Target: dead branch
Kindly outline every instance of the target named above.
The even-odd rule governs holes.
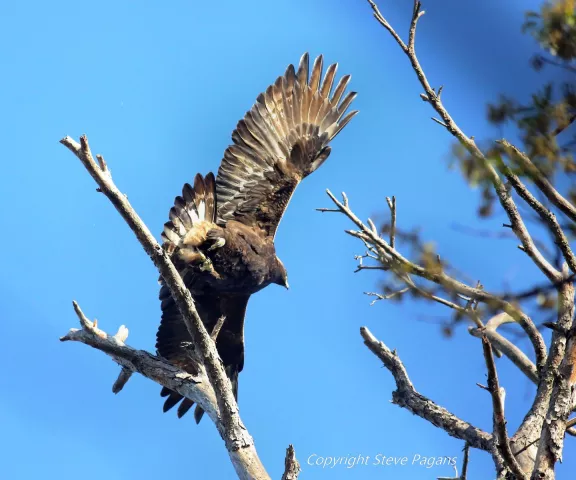
[[[512,144],[503,138],[498,143],[511,153],[511,158],[518,164],[534,183],[555,206],[574,222],[576,222],[576,207],[559,193],[539,169],[533,163],[528,156]]]
[[[574,406],[574,386],[576,382],[576,327],[574,323],[574,284],[564,284],[559,293],[558,324],[558,330],[554,330],[550,352],[550,356],[540,384],[547,394],[533,406],[546,419],[543,423],[532,478],[548,480],[554,478],[554,471],[555,463],[562,460],[562,453],[565,433],[568,426],[568,418]],[[545,401],[546,396],[550,401]]]
[[[555,215],[536,199],[528,189],[522,182],[518,176],[513,173],[510,168],[506,166],[501,167],[503,173],[521,198],[536,212],[547,226],[554,239],[554,242],[558,247],[573,273],[576,273],[576,257],[572,251],[568,240],[561,227],[556,219]],[[555,282],[559,281],[556,278]]]
[[[440,118],[434,120],[448,130],[468,152],[485,170],[502,208],[509,218],[510,227],[521,243],[521,248],[559,291],[560,304],[558,322],[553,334],[549,355],[540,334],[535,333],[535,325],[519,308],[503,299],[481,292],[473,292],[471,287],[455,280],[444,273],[414,264],[406,259],[382,239],[373,235],[358,218],[349,211],[347,198],[342,204],[329,194],[341,212],[346,214],[361,230],[347,232],[386,254],[379,260],[390,269],[397,268],[407,273],[420,276],[456,293],[486,303],[493,308],[504,311],[522,326],[532,342],[537,358],[538,389],[534,403],[519,429],[510,441],[510,450],[503,452],[507,459],[495,452],[495,462],[500,474],[504,463],[515,470],[519,467],[524,471],[533,471],[533,478],[554,478],[554,465],[561,457],[568,416],[574,400],[568,395],[573,386],[576,345],[572,346],[572,318],[574,311],[574,289],[572,284],[566,281],[570,276],[567,268],[557,269],[541,254],[527,228],[507,185],[494,165],[478,147],[472,136],[467,136],[459,127],[445,108],[440,96],[441,90],[432,88],[420,64],[415,51],[414,41],[417,22],[421,15],[421,2],[415,0],[409,31],[409,39],[407,45],[386,20],[372,0],[368,0],[376,19],[392,36],[406,55],[424,90],[420,97],[432,106]],[[513,150],[513,158],[524,167],[528,174],[549,200],[572,220],[576,220],[576,208],[556,191],[525,154],[505,141],[499,143]],[[552,214],[547,213],[523,185],[513,177],[505,175],[518,192],[540,216],[547,225],[570,267],[575,267],[575,258],[562,231]],[[537,456],[534,445],[539,442]],[[520,465],[510,464],[512,459]]]
[[[281,480],[297,480],[301,470],[300,465],[296,458],[295,453],[293,446],[290,444],[287,449],[286,453],[285,462],[285,470]]]
[[[492,327],[488,321],[484,329],[470,327],[469,332],[471,335],[481,339],[483,335],[487,337],[495,349],[508,357],[533,383],[538,384],[538,375],[536,367],[530,359],[515,345],[496,331],[497,327],[493,326]],[[504,315],[509,318],[508,314],[504,313],[498,315]]]
[[[391,248],[395,248],[396,223],[396,199],[393,195],[392,198],[386,197],[387,202],[390,210],[391,219],[390,228],[390,238],[389,243]]]
[[[469,460],[469,456],[470,444],[466,443],[463,450],[464,453],[463,458],[463,462],[461,471],[460,480],[466,480]]]
[[[337,207],[335,210],[347,216],[360,230],[356,231],[346,231],[351,235],[374,247],[379,255],[379,259],[385,266],[398,272],[402,275],[412,274],[442,286],[445,290],[462,295],[479,302],[483,302],[493,308],[499,309],[507,313],[521,326],[531,341],[535,351],[538,369],[543,368],[547,357],[546,347],[543,338],[531,318],[516,305],[503,299],[499,296],[491,293],[481,288],[475,288],[457,280],[441,269],[431,269],[414,263],[402,256],[397,249],[391,248],[389,244],[358,218],[350,208],[348,199],[343,193],[343,201],[339,201],[328,189],[328,195]]]
[[[430,104],[442,119],[441,125],[445,128],[467,149],[469,153],[481,163],[488,173],[500,203],[511,223],[513,230],[522,243],[524,251],[528,254],[535,264],[550,280],[555,281],[559,279],[560,274],[542,255],[535,245],[513,200],[494,166],[477,146],[473,139],[465,134],[458,126],[442,103],[440,94],[435,91],[431,86],[421,66],[415,50],[414,44],[407,46],[391,26],[384,18],[373,1],[368,0],[373,10],[375,17],[384,28],[390,33],[407,56],[425,92],[426,101]],[[410,38],[413,39],[417,21],[422,14],[420,1],[415,0],[412,19],[410,27]]]
[[[231,460],[240,479],[265,479],[269,478],[256,452],[253,441],[240,417],[230,383],[225,373],[214,342],[206,330],[195,308],[192,297],[167,254],[134,210],[125,195],[120,192],[112,180],[111,174],[102,156],[98,156],[98,164],[95,160],[91,152],[86,136],[80,136],[80,144],[69,137],[62,138],[61,143],[74,153],[97,183],[100,191],[107,197],[122,216],[158,269],[182,315],[200,358],[206,369],[207,376],[214,391],[218,406],[219,415],[213,419],[220,434],[224,440]]]
[[[395,379],[397,390],[393,392],[393,403],[405,408],[443,430],[451,436],[468,442],[472,447],[491,452],[493,439],[492,435],[462,420],[444,408],[417,392],[410,380],[405,367],[396,352],[389,349],[384,343],[380,341],[365,327],[361,327],[360,332],[364,340],[365,345],[383,362],[385,367],[389,370]]]
[[[121,377],[128,374],[124,372],[132,373],[136,372],[153,381],[193,400],[203,408],[212,420],[218,421],[219,411],[214,391],[203,367],[199,368],[197,375],[188,373],[143,350],[135,350],[124,343],[127,337],[127,329],[122,325],[116,335],[110,335],[98,328],[96,323],[89,320],[84,314],[77,303],[73,302],[74,309],[79,319],[81,327],[80,329],[73,328],[64,336],[59,339],[63,341],[76,341],[88,345],[105,353],[122,367]]]
[[[486,336],[482,336],[482,341],[483,351],[488,373],[488,385],[487,389],[492,397],[495,444],[494,446],[498,451],[503,459],[507,468],[519,479],[526,479],[526,476],[516,459],[512,451],[507,431],[506,422],[504,411],[504,389],[500,387],[496,368],[490,342]]]

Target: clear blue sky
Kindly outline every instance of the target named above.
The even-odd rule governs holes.
[[[157,273],[133,236],[77,160],[57,140],[87,132],[94,150],[105,155],[116,182],[154,233],[159,234],[175,195],[198,172],[215,171],[236,123],[263,89],[306,51],[340,63],[340,73],[351,73],[360,113],[335,141],[329,161],[299,187],[279,230],[276,247],[290,274],[290,292],[274,285],[252,298],[247,315],[245,368],[240,377],[240,408],[263,461],[275,479],[281,477],[285,448],[292,442],[303,467],[302,479],[427,479],[451,475],[451,468],[393,467],[320,468],[307,465],[308,456],[388,455],[461,456],[462,443],[389,402],[394,385],[391,375],[362,344],[358,327],[366,325],[402,357],[418,390],[477,426],[491,430],[491,399],[475,385],[485,379],[481,345],[461,329],[452,341],[442,338],[438,327],[421,317],[449,315],[446,310],[421,305],[380,303],[372,308],[362,292],[376,289],[379,275],[352,274],[361,245],[342,232],[351,225],[342,216],[317,214],[313,208],[330,205],[323,189],[346,191],[357,214],[376,217],[385,207],[384,196],[397,195],[399,225],[406,229],[421,225],[423,238],[435,241],[442,256],[493,290],[507,282],[519,287],[543,279],[511,241],[484,241],[454,232],[453,222],[500,231],[502,216],[480,222],[474,217],[478,193],[468,189],[458,173],[446,167],[451,138],[429,119],[433,112],[419,98],[420,89],[407,61],[385,31],[374,22],[366,1],[256,0],[249,2],[94,2],[21,2],[0,6],[0,42],[3,52],[0,85],[1,239],[0,356],[5,368],[0,380],[0,478],[11,480],[43,478],[117,480],[171,478],[226,479],[235,477],[222,442],[209,420],[196,427],[192,417],[178,420],[175,413],[163,414],[158,385],[135,376],[119,396],[110,392],[119,368],[106,356],[81,344],[59,343],[58,338],[77,323],[70,304],[73,299],[108,332],[126,323],[133,347],[153,350],[159,318]],[[444,101],[466,132],[479,138],[495,134],[484,122],[485,102],[501,92],[524,95],[541,81],[527,66],[534,43],[519,32],[523,10],[540,2],[428,0],[418,34],[419,55],[433,85],[445,84]],[[518,426],[534,389],[505,359],[498,362],[511,428]],[[406,33],[411,1],[381,1],[381,9],[402,34]],[[472,452],[470,478],[492,478],[492,463],[488,453]],[[559,479],[576,467],[573,438],[566,439],[566,457]]]

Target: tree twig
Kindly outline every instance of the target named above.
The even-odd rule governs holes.
[[[503,165],[501,168],[503,173],[521,198],[525,200],[528,205],[539,215],[543,222],[547,225],[549,230],[553,236],[554,242],[560,250],[573,273],[576,273],[576,257],[571,248],[568,240],[561,227],[556,219],[555,215],[536,199],[528,189],[522,182],[519,177],[512,172],[509,167]],[[551,281],[556,282],[561,281],[562,275],[558,275]]]
[[[463,455],[463,460],[460,477],[460,480],[466,480],[469,460],[469,454],[470,444],[466,443],[463,450],[464,454]]]
[[[494,316],[499,320],[495,323],[492,319],[487,322],[484,329],[469,327],[469,333],[473,336],[480,338],[486,336],[494,347],[509,358],[533,383],[538,384],[538,375],[536,367],[530,359],[515,345],[496,331],[499,326],[508,319],[513,321],[506,312]]]
[[[482,338],[483,351],[488,373],[488,390],[492,398],[495,444],[495,446],[504,460],[506,465],[515,476],[519,479],[525,479],[527,478],[521,467],[518,463],[512,451],[507,431],[506,422],[504,411],[504,390],[499,385],[498,377],[490,342],[487,336],[483,335]]]
[[[389,243],[391,248],[395,248],[396,224],[396,200],[395,196],[390,197],[385,197],[387,202],[390,210],[391,219],[390,228],[390,237]]]
[[[498,143],[511,152],[511,158],[517,162],[523,170],[551,202],[569,218],[576,223],[576,207],[558,192],[550,182],[525,153],[521,151],[515,146],[506,140],[502,139]]]

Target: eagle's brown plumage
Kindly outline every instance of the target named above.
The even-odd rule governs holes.
[[[162,235],[165,245],[173,254],[173,259],[193,297],[199,314],[210,333],[221,316],[226,318],[215,342],[237,398],[237,380],[244,363],[244,344],[243,329],[245,312],[250,295],[273,283],[288,286],[285,268],[276,255],[273,241],[278,225],[294,191],[301,180],[319,167],[330,155],[329,143],[358,111],[344,114],[357,93],[351,92],[342,98],[351,76],[345,75],[332,91],[337,65],[329,65],[322,81],[322,55],[316,59],[309,73],[309,54],[303,54],[297,72],[293,65],[258,97],[253,107],[238,124],[232,135],[233,144],[227,148],[215,179],[211,173],[204,177],[197,175],[193,186],[184,185],[182,196],[177,197]],[[189,372],[194,372],[194,364],[190,358],[191,339],[168,289],[163,285],[160,291],[162,317],[157,336],[158,354]],[[165,411],[177,404],[183,397],[164,388],[161,393],[166,399],[164,407]],[[190,399],[184,399],[177,410],[180,417],[194,405]],[[199,421],[203,411],[197,406],[194,417]]]

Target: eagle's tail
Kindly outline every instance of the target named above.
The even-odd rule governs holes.
[[[230,380],[234,396],[236,401],[238,400],[238,375],[239,373],[237,365],[230,365],[226,367],[226,373]],[[194,418],[197,424],[199,423],[204,414],[204,410],[198,405],[197,405],[194,412]],[[180,414],[180,407],[178,410],[178,416],[180,417],[184,414]],[[191,402],[189,399],[185,398],[183,403],[187,401]],[[191,407],[187,407],[186,412],[189,408]],[[192,402],[191,406],[195,402]]]
[[[180,250],[180,256],[188,263],[202,262],[203,257],[197,248],[207,240],[207,234],[214,226],[216,219],[216,201],[215,178],[212,172],[203,177],[199,174],[196,175],[193,187],[188,183],[183,186],[182,195],[175,198],[174,205],[170,210],[169,215],[170,221],[165,223],[162,235],[165,245],[175,247]]]
[[[163,397],[167,397],[163,407],[163,411],[166,412],[172,408],[181,401],[177,411],[177,416],[180,418],[188,412],[195,402],[165,387],[163,387],[160,394]],[[226,372],[230,380],[235,399],[238,400],[238,375],[239,373],[237,365],[230,365],[226,368]],[[204,414],[204,410],[197,404],[193,415],[196,423],[199,423]]]

